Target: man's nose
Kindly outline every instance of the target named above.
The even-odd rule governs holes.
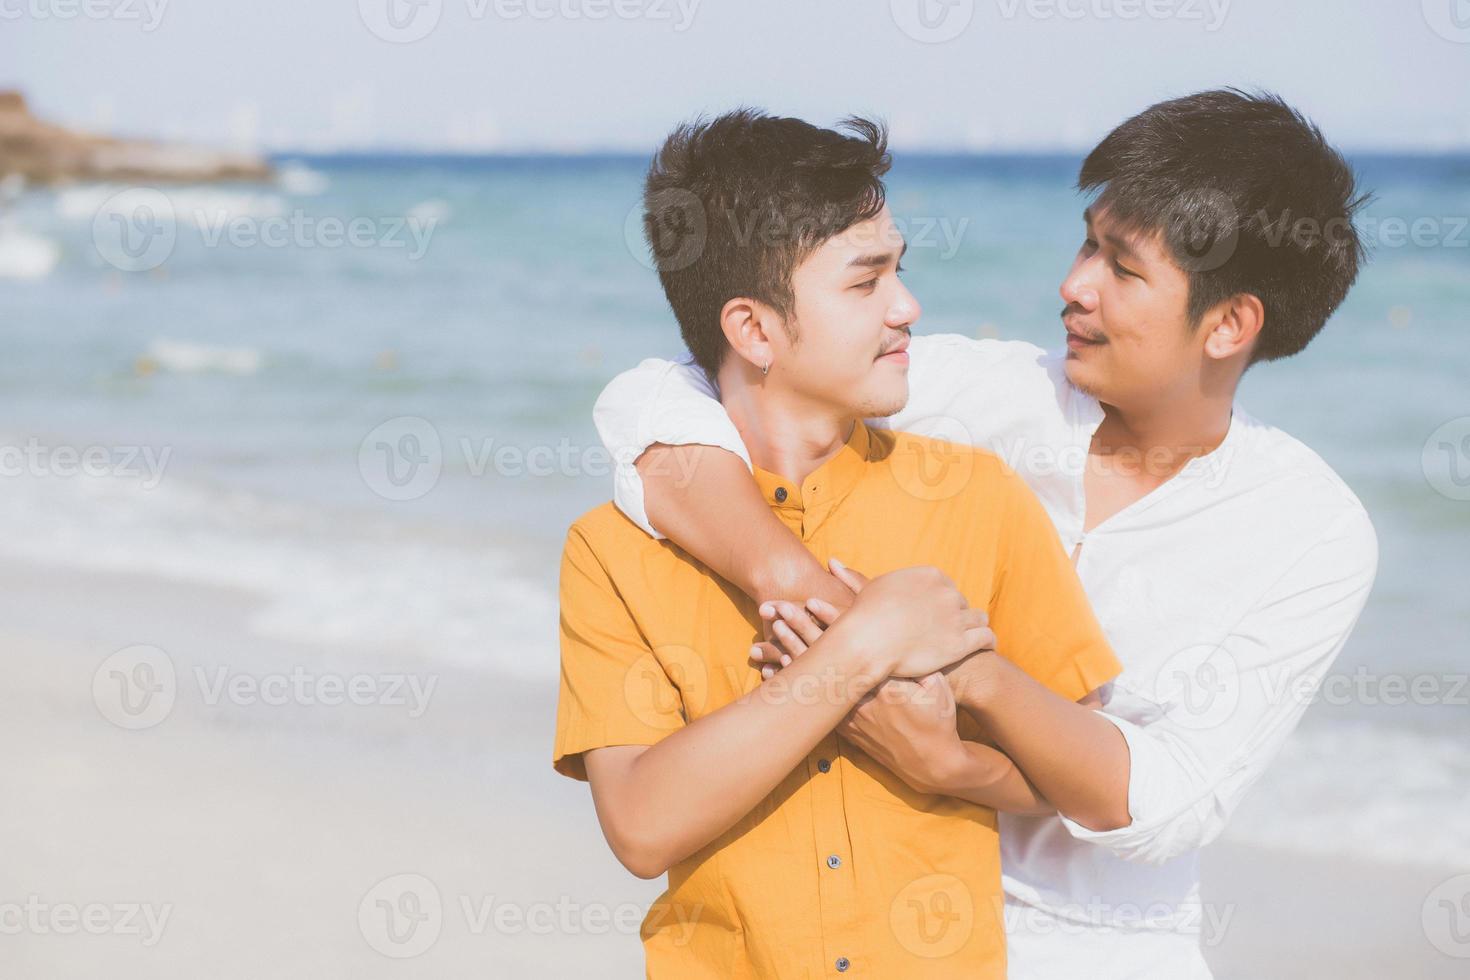
[[[1087,311],[1095,309],[1098,303],[1098,294],[1089,277],[1089,263],[1085,261],[1078,261],[1061,284],[1059,291],[1060,295],[1069,306],[1075,305]]]
[[[905,287],[900,284],[899,288],[888,310],[885,320],[887,326],[899,328],[911,325],[921,316],[921,307],[915,296]]]

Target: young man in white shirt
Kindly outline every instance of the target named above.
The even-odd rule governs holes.
[[[1050,354],[1024,343],[937,336],[912,338],[909,403],[897,415],[871,423],[989,448],[1011,464],[1042,499],[1124,667],[1098,712],[1120,730],[1129,749],[1129,825],[1098,833],[1054,813],[1001,813],[1011,977],[1209,977],[1200,949],[1199,849],[1214,839],[1286,739],[1357,621],[1376,572],[1376,538],[1360,502],[1324,462],[1296,439],[1248,415],[1233,398],[1250,365],[1296,354],[1320,331],[1355,279],[1363,251],[1350,219],[1360,202],[1349,167],[1314,126],[1277,98],[1230,91],[1206,92],[1153,106],[1117,127],[1082,165],[1078,187],[1098,193],[1084,214],[1085,239],[1061,288],[1066,349]],[[749,457],[702,372],[688,362],[647,361],[613,380],[597,403],[596,423],[617,460],[616,499],[622,510],[656,537],[663,532],[762,603],[774,641],[765,659],[788,663],[853,599],[850,588],[820,567],[772,516],[746,471]],[[971,766],[943,697],[875,699],[846,722],[842,733],[915,785],[956,794],[996,775]],[[963,704],[1025,775],[1053,734],[1025,718],[1026,693],[1010,679],[987,686],[971,677]],[[953,473],[913,492],[944,494]]]

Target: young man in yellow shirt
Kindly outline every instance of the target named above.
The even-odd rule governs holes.
[[[1087,699],[1119,670],[1045,513],[1019,478],[987,452],[865,426],[862,418],[892,414],[907,401],[907,343],[920,307],[898,277],[903,243],[885,207],[886,138],[881,126],[855,119],[839,132],[741,110],[675,131],[662,148],[647,177],[645,222],[665,290],[688,348],[719,388],[722,404],[744,439],[769,506],[817,558],[874,575],[851,608],[786,669],[766,681],[747,659],[763,632],[757,604],[668,540],[652,540],[609,502],[576,520],[567,537],[561,584],[562,673],[554,761],[559,772],[589,781],[604,835],[620,860],[639,877],[669,876],[668,888],[642,926],[650,978],[866,976],[1004,978],[1005,958],[995,806],[1053,808],[1099,829],[1127,824],[1127,754],[1116,729],[1102,721],[1093,740],[1072,737],[1029,781],[963,716],[959,731],[990,777],[957,796],[920,793],[835,733],[849,712],[889,678],[929,678],[908,686],[915,696],[946,696],[979,675],[976,658],[1001,657],[1040,683],[1029,692],[1039,722],[1065,703]]]

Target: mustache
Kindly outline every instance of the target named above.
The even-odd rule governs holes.
[[[1068,322],[1069,316],[1078,317],[1084,315],[1074,304],[1070,304],[1060,312],[1060,318],[1066,328],[1072,332],[1076,333],[1088,340],[1097,341],[1104,339],[1102,336],[1092,331],[1072,327]]]
[[[901,336],[892,342],[881,346],[877,356],[882,356],[900,345],[911,340],[911,331],[906,329],[900,331]]]

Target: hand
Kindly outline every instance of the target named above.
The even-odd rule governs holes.
[[[867,581],[866,577],[848,568],[835,558],[828,563],[832,574],[824,576],[825,582],[811,583],[832,598],[810,597],[804,606],[785,600],[768,600],[759,606],[764,639],[757,646],[751,660],[762,669],[763,679],[769,679],[782,667],[787,666],[817,640],[826,627],[834,623],[853,602],[856,594]]]
[[[920,676],[948,666],[973,651],[994,649],[994,640],[985,612],[971,609],[947,576],[933,567],[921,566],[892,572],[872,581],[834,558],[829,562],[834,576],[859,597],[853,609],[864,606],[862,636],[876,645],[880,658],[896,676]],[[756,645],[752,658],[766,680],[797,657],[844,614],[842,610],[822,599],[809,599],[804,609],[786,601],[763,603],[761,613],[772,639]]]
[[[923,793],[943,793],[964,752],[957,732],[956,705],[948,683],[942,674],[933,673],[920,680],[888,679],[850,713],[837,732],[898,776],[914,789]]]
[[[844,617],[844,625],[872,651],[893,677],[921,677],[947,667],[977,650],[994,647],[994,634],[989,630],[986,612],[972,608],[945,573],[928,565],[893,571],[870,581],[859,590],[857,601]]]
[[[944,669],[943,673],[948,681],[958,706],[969,711],[979,710],[989,699],[994,688],[996,654],[992,643]]]

